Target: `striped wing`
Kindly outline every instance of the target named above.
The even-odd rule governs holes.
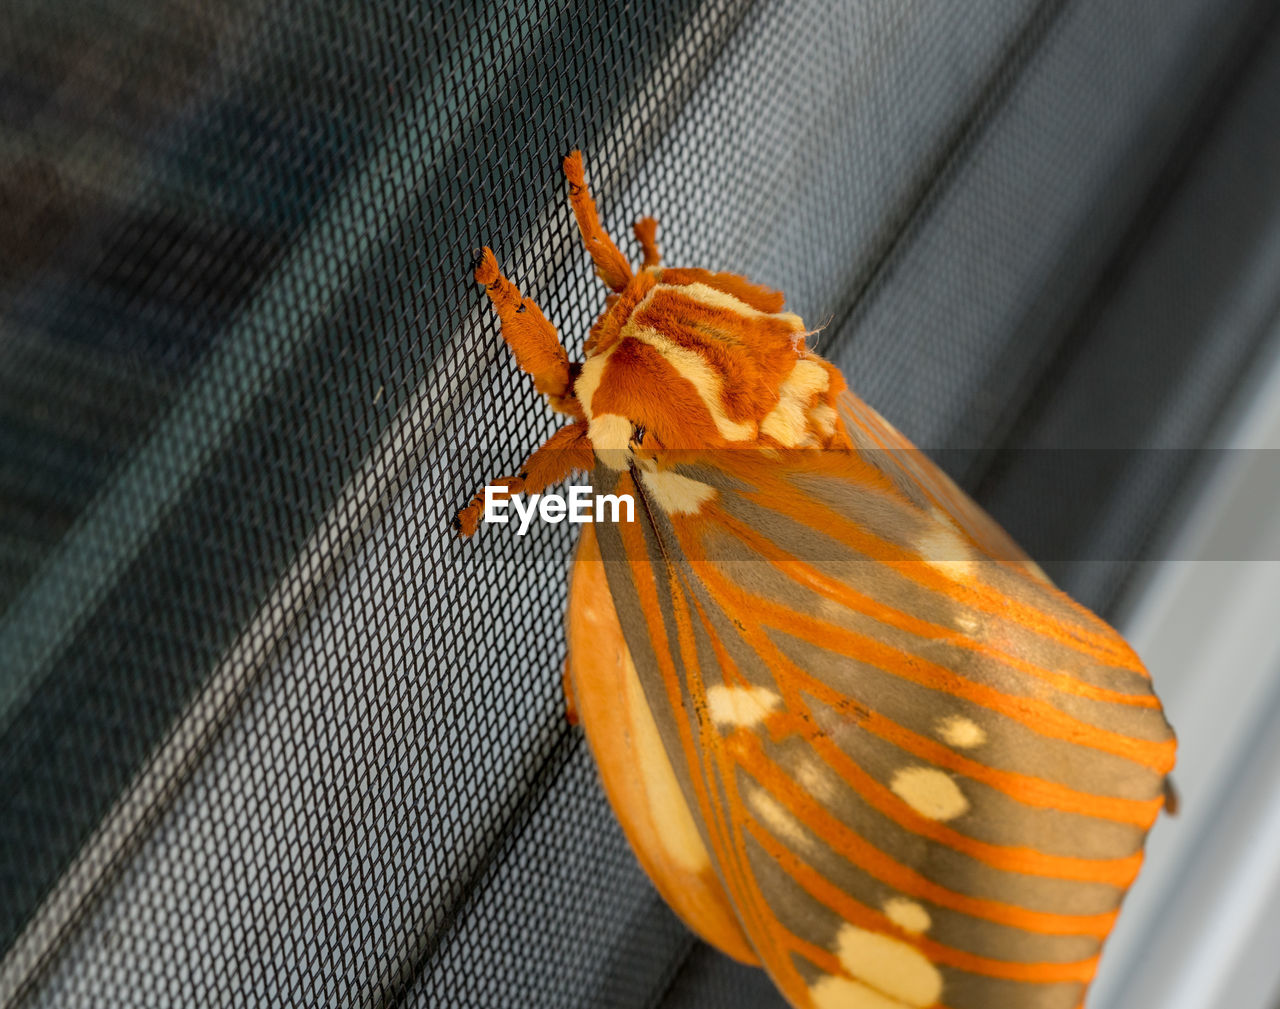
[[[761,961],[793,1005],[815,1009],[1069,1009],[1079,1006],[1125,891],[1138,871],[1145,835],[1158,812],[1175,744],[1141,663],[1115,631],[1053,587],[984,513],[866,406],[849,394],[841,402],[844,425],[857,451],[730,452],[677,465],[673,475],[596,470],[597,490],[637,495],[637,522],[597,528],[610,594],[658,732],[732,908]],[[688,480],[712,490],[687,494]]]

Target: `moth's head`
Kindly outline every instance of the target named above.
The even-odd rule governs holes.
[[[784,296],[734,275],[695,269],[654,268],[641,269],[622,292],[614,296],[594,328],[586,347],[586,360],[573,388],[587,420],[589,436],[599,461],[618,471],[653,459],[665,449],[706,449],[755,444],[768,415],[778,406],[783,386],[800,360],[807,358],[804,324],[796,314],[781,312]]]

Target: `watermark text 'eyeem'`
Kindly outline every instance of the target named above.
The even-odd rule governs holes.
[[[523,495],[511,495],[503,486],[489,485],[485,488],[483,522],[495,524],[507,524],[512,521],[512,512],[518,522],[517,535],[525,535],[535,517],[548,524],[558,524],[565,521],[575,524],[599,522],[635,522],[635,504],[632,495],[595,494],[590,486],[569,486],[567,496],[554,493]]]

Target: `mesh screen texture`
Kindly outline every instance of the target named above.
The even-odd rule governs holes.
[[[473,248],[485,243],[576,349],[604,300],[578,241],[557,165],[579,145],[607,226],[620,238],[640,215],[658,216],[666,261],[742,273],[784,291],[861,394],[954,469],[1068,561],[1087,545],[1055,539],[1039,482],[1002,496],[988,475],[1027,425],[1027,403],[1076,344],[1094,346],[1100,285],[1121,286],[1182,191],[1161,182],[1202,162],[1215,123],[1272,33],[1271,5],[1243,0],[996,0],[983,4],[790,2],[361,4],[308,1],[18,4],[1,46],[0,270],[0,1000],[36,1006],[113,1005],[779,1007],[767,980],[696,943],[658,900],[626,847],[560,697],[565,581],[573,536],[564,525],[458,542],[448,519],[485,480],[508,472],[556,426],[510,358],[468,272]],[[1262,339],[1255,318],[1226,329],[1215,386],[1195,400],[1175,447],[1196,448]],[[1152,528],[1166,502],[1097,485],[1090,513]],[[1190,325],[1164,352],[1163,389],[1194,371],[1205,329]],[[1085,602],[1105,606],[1130,557],[1082,587]],[[1150,422],[1186,406],[1182,398],[1150,396]],[[1171,452],[1157,486],[1175,486],[1183,470]]]

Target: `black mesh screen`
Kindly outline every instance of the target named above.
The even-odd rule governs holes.
[[[538,525],[524,538],[492,528],[461,544],[447,522],[485,479],[508,473],[555,425],[509,357],[467,268],[482,243],[577,347],[603,302],[567,208],[559,158],[579,145],[607,225],[621,241],[636,217],[654,213],[668,262],[733,270],[785,291],[857,391],[954,470],[1090,604],[1108,606],[1275,315],[1275,289],[1221,323],[1265,234],[1225,227],[1214,255],[1231,263],[1168,312],[1168,290],[1196,268],[1198,238],[1177,233],[1177,218],[1276,201],[1276,150],[1256,118],[1276,110],[1266,76],[1279,62],[1272,4],[1242,0],[1004,0],[981,4],[791,2],[379,4],[67,1],[10,5],[0,56],[0,997],[42,1005],[778,1006],[765,979],[694,942],[655,896],[627,849],[559,697],[569,529]],[[1022,448],[1145,449],[1168,416],[1182,423],[1136,491],[1094,451],[1075,455],[1088,523],[1060,522],[1059,490]]]

